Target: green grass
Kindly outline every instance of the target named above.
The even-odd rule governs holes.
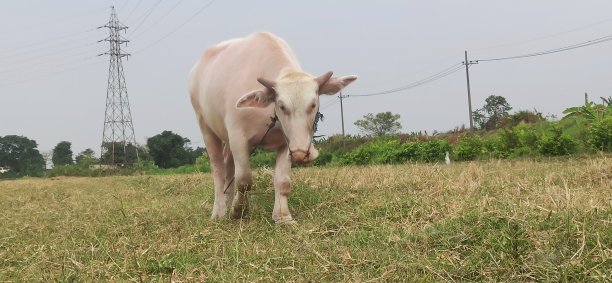
[[[209,221],[213,200],[211,175],[206,173],[162,176],[122,176],[99,178],[62,177],[49,179],[32,178],[0,182],[0,281],[16,282],[51,281],[310,281],[609,281],[612,277],[612,157],[607,155],[570,158],[530,160],[497,160],[445,165],[436,164],[294,169],[290,208],[297,221],[296,225],[276,225],[271,219],[273,204],[272,177],[267,169],[254,171],[255,187],[250,197],[250,218],[243,221]]]

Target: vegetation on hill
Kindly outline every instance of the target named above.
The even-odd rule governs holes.
[[[612,115],[611,98],[601,98],[601,104],[590,101],[585,93],[585,103],[581,106],[567,108],[563,113],[567,115],[559,121],[549,121],[538,111],[522,110],[509,114],[512,108],[504,97],[493,95],[487,98],[485,106],[473,112],[479,129],[473,137],[464,126],[445,133],[434,132],[430,135],[422,132],[406,134],[397,134],[400,128],[399,115],[389,112],[364,115],[364,119],[356,122],[366,136],[346,136],[344,142],[340,134],[315,140],[315,144],[320,153],[319,158],[311,164],[304,166],[332,166],[437,162],[443,162],[447,151],[452,161],[462,161],[515,158],[537,158],[577,154],[590,154],[598,151],[612,152]],[[155,175],[180,173],[209,172],[210,166],[205,150],[199,147],[194,149],[188,146],[189,140],[169,131],[165,131],[147,140],[147,147],[128,145],[128,163],[136,163],[135,149],[139,149],[140,167],[145,173]],[[136,171],[137,166],[121,172],[90,170],[88,166],[98,161],[90,150],[81,153],[77,156],[75,165],[57,166],[47,172],[46,176],[94,176],[114,174],[130,174]],[[275,166],[276,153],[257,148],[250,160],[252,168]],[[70,142],[60,142],[53,153],[55,158],[63,145],[62,161],[56,164],[72,164]],[[44,162],[27,167],[26,175],[41,176]],[[8,157],[18,153],[0,152],[0,166],[10,165]],[[1,174],[0,178],[10,176],[24,176],[23,172],[18,174],[14,172]],[[107,150],[104,160],[112,158]],[[23,168],[15,163],[14,168]]]

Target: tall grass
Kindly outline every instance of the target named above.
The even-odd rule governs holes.
[[[325,281],[610,281],[612,266],[612,155],[600,155],[559,159],[478,161],[470,163],[377,165],[356,167],[295,168],[292,180],[293,188],[289,203],[297,225],[277,225],[271,220],[273,193],[271,172],[265,168],[254,172],[255,188],[249,195],[250,218],[242,221],[209,221],[213,200],[211,175],[207,173],[161,176],[119,176],[100,178],[81,178],[25,179],[0,182],[0,280],[20,282],[47,281]]]

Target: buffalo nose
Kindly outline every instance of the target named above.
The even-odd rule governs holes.
[[[309,153],[303,150],[298,150],[300,149],[293,151],[290,154],[291,160],[294,164],[295,163],[301,164],[309,162]]]

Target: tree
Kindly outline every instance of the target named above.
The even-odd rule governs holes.
[[[45,165],[45,161],[40,153],[37,149],[37,143],[33,140],[31,140],[23,136],[9,135],[8,136],[0,137],[0,166],[8,166],[12,171],[16,172],[21,176],[42,176]]]
[[[203,155],[206,151],[204,148],[200,147],[196,147],[196,149],[188,148],[187,147],[187,151],[190,155],[190,160],[189,164],[194,164],[196,159],[199,157],[203,156]]]
[[[74,163],[72,157],[71,143],[67,141],[60,141],[53,150],[52,159],[53,165],[56,166],[60,166],[71,165]]]
[[[499,127],[502,123],[503,118],[509,115],[508,110],[509,112],[512,108],[507,101],[503,96],[499,96],[491,95],[485,99],[486,104],[482,108],[477,110],[473,112],[473,118],[477,125],[479,129],[486,130],[491,130]]]
[[[88,148],[77,155],[75,159],[76,159],[76,164],[83,168],[89,168],[90,165],[98,163],[100,161],[95,157],[95,153],[92,149]]]
[[[588,100],[588,95],[589,94],[585,93],[585,104],[582,106],[566,108],[562,113],[567,115],[562,118],[565,119],[571,117],[579,116],[585,118],[587,125],[590,125],[595,122],[600,122],[604,120],[608,116],[612,116],[612,107],[608,104],[607,108],[604,104],[596,104]],[[607,103],[606,99],[602,97],[602,102]]]
[[[380,136],[385,135],[397,133],[402,127],[398,121],[400,118],[400,114],[393,114],[390,112],[380,112],[374,116],[371,112],[363,116],[364,120],[359,120],[353,123],[358,127],[359,127],[360,131],[368,135]]]
[[[195,158],[193,154],[188,151],[192,150],[186,145],[190,142],[189,139],[183,137],[170,131],[163,131],[162,133],[147,139],[147,147],[149,148],[149,152],[156,165],[162,168],[173,168],[188,164],[192,164],[195,162]]]

